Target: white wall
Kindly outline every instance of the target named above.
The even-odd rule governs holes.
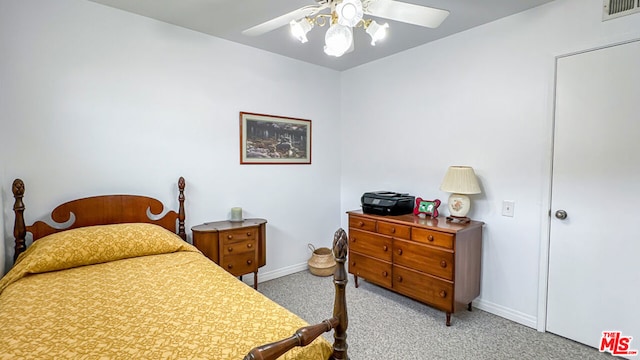
[[[267,219],[267,266],[261,269],[262,279],[305,267],[310,254],[307,244],[329,245],[340,222],[340,150],[335,138],[340,131],[339,102],[329,106],[322,100],[340,84],[338,72],[272,54],[83,0],[0,0],[0,125],[6,169],[2,174],[3,210],[13,220],[11,183],[18,176],[25,181],[26,220],[30,223],[44,216],[57,204],[78,197],[109,193],[130,193],[154,196],[173,208],[177,207],[177,178],[183,175],[187,181],[186,196],[187,228],[203,222],[229,218],[230,207],[242,206],[245,217],[263,217]],[[264,113],[312,120],[312,165],[239,165],[239,111]],[[12,255],[12,221],[6,221],[4,228],[7,261]]]
[[[539,283],[547,247],[547,238],[553,110],[554,65],[556,56],[640,36],[640,13],[601,23],[601,0],[558,0],[525,12],[342,73],[343,127],[342,170],[342,212],[359,207],[359,196],[367,190],[390,190],[408,192],[424,198],[443,200],[443,210],[449,194],[438,190],[448,165],[471,165],[476,171],[484,193],[472,196],[472,218],[484,221],[482,291],[478,307],[533,327],[539,322]],[[501,217],[502,200],[515,200],[515,217]],[[347,217],[343,214],[342,221],[346,227]]]

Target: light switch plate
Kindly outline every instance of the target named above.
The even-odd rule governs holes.
[[[509,217],[513,217],[514,215],[515,202],[513,201],[504,200],[503,202],[502,209],[502,215],[505,216]]]

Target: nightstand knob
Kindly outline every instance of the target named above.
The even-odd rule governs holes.
[[[252,260],[247,260],[247,264],[250,265],[252,264]]]
[[[247,248],[252,248],[252,243],[248,243],[247,246]]]
[[[398,276],[398,280],[397,278],[398,282],[402,282],[403,280],[402,276]]]
[[[351,239],[352,242],[356,242],[356,237],[354,236],[352,236]]]
[[[252,233],[250,232],[248,232],[246,233],[248,237],[250,237]]]
[[[447,296],[447,292],[443,290],[441,290],[439,294],[440,297],[445,298]]]
[[[383,246],[383,251],[387,252],[386,251],[388,250],[388,246],[386,245]]]
[[[395,227],[394,229],[393,227],[391,230],[391,233],[395,233],[396,231]]]
[[[388,275],[389,274],[385,271],[382,272],[383,277],[387,277]]]
[[[232,269],[233,267],[233,265],[231,264],[229,264],[227,265],[228,269]]]
[[[397,255],[402,255],[403,252],[402,249],[398,249],[397,253],[399,254]]]
[[[434,239],[433,235],[429,235],[428,237],[428,241],[432,241],[430,242],[434,241]]]
[[[232,239],[233,237],[233,235],[227,235],[228,240],[229,239]]]
[[[446,268],[447,266],[447,262],[444,260],[442,260],[440,264],[440,265],[442,268]]]
[[[364,222],[360,221],[359,221],[358,225],[359,227],[363,227],[364,226]]]
[[[233,248],[232,247],[228,247],[228,252],[232,252],[233,250]]]
[[[355,267],[356,266],[356,262],[354,261],[350,264]]]

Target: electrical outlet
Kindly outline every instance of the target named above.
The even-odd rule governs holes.
[[[513,201],[509,201],[505,200],[503,201],[502,210],[502,215],[505,216],[509,217],[513,217],[514,215],[515,202]]]

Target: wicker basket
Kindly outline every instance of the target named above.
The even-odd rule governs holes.
[[[336,262],[333,256],[332,251],[328,248],[324,247],[316,249],[312,244],[308,244],[309,247],[312,252],[312,255],[308,262],[309,271],[314,275],[319,276],[328,276],[333,275],[336,266]]]

